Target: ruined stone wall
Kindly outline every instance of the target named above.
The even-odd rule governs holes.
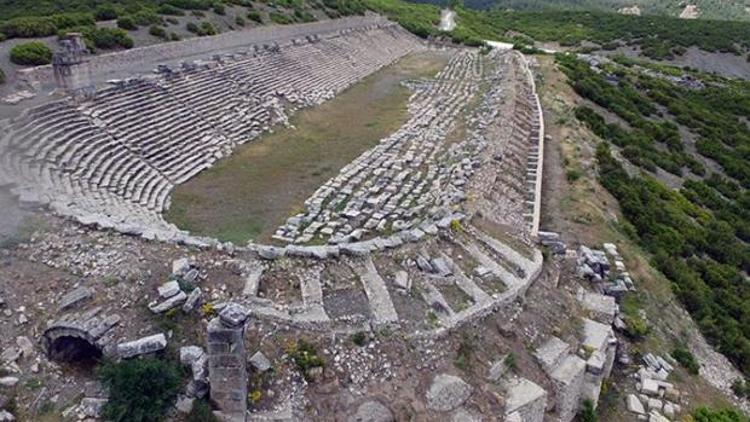
[[[89,57],[87,66],[93,80],[100,83],[109,78],[131,76],[132,72],[148,72],[158,64],[183,59],[196,59],[196,56],[225,52],[253,44],[277,42],[281,43],[288,42],[295,38],[308,35],[328,33],[358,27],[387,22],[387,20],[377,15],[368,15],[294,25],[281,26],[275,25],[228,32],[214,36],[192,38],[180,41],[160,44]],[[45,83],[51,82],[54,78],[52,65],[45,65],[19,71],[19,76],[29,81]]]

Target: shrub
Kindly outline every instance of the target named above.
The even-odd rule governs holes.
[[[7,36],[1,32],[0,33],[0,42],[1,42],[7,39]]]
[[[238,26],[243,27],[245,26],[245,20],[241,16],[237,16],[235,19],[235,22]]]
[[[181,38],[178,34],[174,32],[170,32],[169,37],[170,40],[173,41],[177,41],[181,40]]]
[[[78,32],[82,34],[87,46],[90,50],[101,49],[111,49],[119,47],[126,48],[132,48],[134,44],[133,38],[129,37],[126,31],[118,28],[96,27],[79,27],[75,28],[71,28],[67,30],[63,30],[58,33],[58,38],[65,38],[69,32]]]
[[[198,25],[192,22],[190,22],[186,24],[186,29],[190,32],[198,35],[199,29]]]
[[[4,34],[9,38],[27,38],[51,36],[56,34],[59,29],[67,28],[80,25],[94,25],[94,20],[93,15],[87,14],[62,14],[45,17],[23,17],[13,19],[0,23],[0,32]]]
[[[736,410],[727,408],[717,410],[703,406],[693,410],[692,416],[695,422],[748,422],[748,419]]]
[[[117,27],[126,30],[133,30],[137,29],[137,25],[132,17],[126,16],[127,17],[122,17],[117,20]]]
[[[217,2],[213,4],[212,8],[214,12],[215,13],[219,15],[225,15],[225,13],[226,13],[224,4],[219,2]]]
[[[185,421],[188,422],[219,422],[219,419],[215,416],[211,407],[209,403],[205,400],[196,400],[190,413],[186,416]]]
[[[202,22],[199,27],[198,35],[203,36],[216,35],[218,32],[214,26],[209,22]]]
[[[1,68],[0,70],[0,84],[1,84],[5,83],[5,79],[6,79],[4,71]]]
[[[282,25],[291,24],[293,23],[293,19],[287,15],[280,13],[274,12],[270,12],[269,16],[272,22],[278,24]]]
[[[247,16],[247,18],[258,23],[263,23],[262,18],[259,12],[257,11],[250,11]]]
[[[117,12],[113,6],[108,4],[103,4],[105,5],[100,5],[95,9],[94,16],[97,21],[112,20],[117,18],[118,16]]]
[[[149,34],[156,37],[163,39],[167,39],[168,37],[166,31],[163,27],[156,25],[152,25],[149,29]]]
[[[595,422],[598,420],[594,405],[592,399],[585,399],[578,415],[578,420],[582,422]]]
[[[24,65],[42,65],[51,63],[52,56],[52,52],[47,45],[41,42],[36,41],[15,45],[10,52],[10,58],[13,63]]]
[[[98,368],[98,375],[103,384],[109,389],[110,398],[103,410],[104,417],[108,420],[117,421],[141,422],[159,421],[164,419],[164,413],[179,390],[181,381],[180,376],[179,366],[172,362],[155,358],[128,360],[117,363],[106,363]]]
[[[674,359],[684,367],[685,367],[688,372],[694,375],[698,375],[699,373],[700,366],[695,357],[684,345],[679,345],[672,351],[671,355]]]
[[[750,381],[744,380],[744,381],[740,378],[734,380],[731,386],[733,393],[739,398],[750,398]]]
[[[147,10],[143,10],[136,13],[132,15],[132,17],[135,23],[140,26],[144,26],[158,24],[162,24],[162,18],[158,15],[152,11]]]
[[[183,16],[184,12],[180,9],[170,4],[161,4],[157,9],[157,13],[164,15],[179,16]]]
[[[367,334],[363,331],[360,331],[352,335],[351,339],[354,344],[361,347],[367,344],[368,338]]]

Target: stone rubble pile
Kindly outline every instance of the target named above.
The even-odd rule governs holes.
[[[638,394],[629,394],[626,398],[627,409],[636,415],[639,420],[646,420],[660,422],[678,420],[678,416],[682,411],[681,401],[682,393],[666,380],[674,368],[672,364],[662,357],[648,353],[643,356],[643,363],[633,376]]]

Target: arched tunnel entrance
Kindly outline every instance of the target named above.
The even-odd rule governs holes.
[[[57,327],[53,326],[46,330],[43,336],[43,344],[49,358],[56,361],[66,362],[86,365],[98,361],[102,356],[102,349],[90,335],[85,331],[78,328],[68,327]]]

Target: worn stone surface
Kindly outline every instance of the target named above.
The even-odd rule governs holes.
[[[354,415],[350,418],[350,422],[392,422],[395,420],[393,414],[390,409],[381,402],[377,400],[368,400],[359,405]]]
[[[133,341],[117,344],[117,353],[120,358],[131,358],[145,354],[156,352],[164,349],[167,345],[167,341],[166,336],[162,333],[157,334],[145,337]]]
[[[438,411],[448,411],[453,410],[462,405],[469,397],[474,388],[458,377],[447,374],[440,374],[434,378],[426,394],[427,405],[430,409]]]

